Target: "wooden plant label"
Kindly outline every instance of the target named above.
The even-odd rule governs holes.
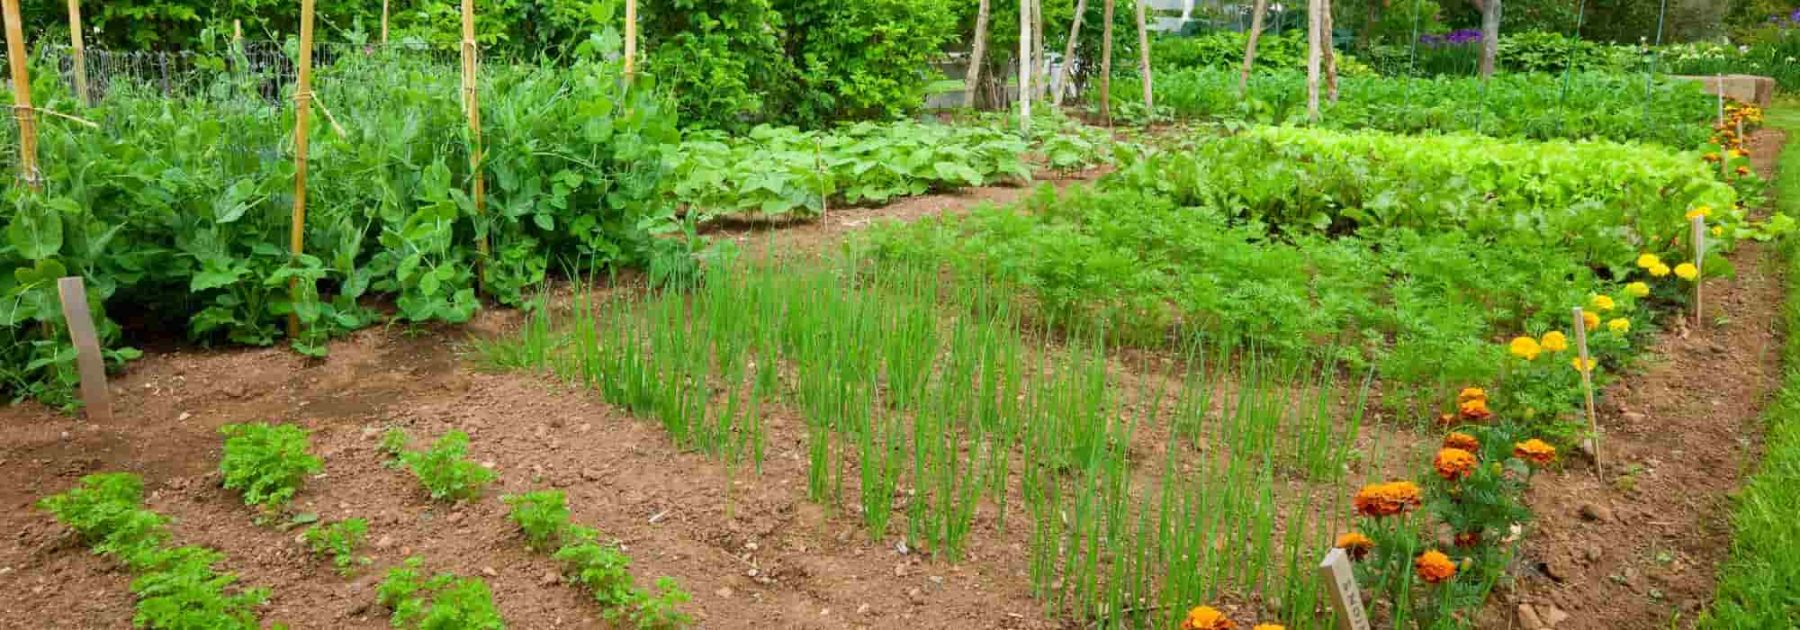
[[[70,335],[77,352],[77,362],[80,379],[80,389],[88,418],[94,421],[106,422],[112,419],[110,401],[103,358],[87,300],[83,278],[76,276],[59,278],[58,289],[61,306]]]
[[[1339,627],[1351,630],[1369,630],[1371,626],[1369,621],[1358,589],[1350,559],[1342,548],[1333,548],[1318,567],[1318,574],[1326,581],[1331,597],[1332,604],[1337,614]]]
[[[1701,328],[1702,314],[1702,305],[1703,263],[1705,255],[1705,239],[1706,229],[1704,216],[1694,216],[1691,221],[1694,262],[1696,273],[1693,283],[1694,301],[1694,324],[1696,329]]]

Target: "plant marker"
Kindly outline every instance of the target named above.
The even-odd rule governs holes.
[[[1591,374],[1592,368],[1583,309],[1578,306],[1573,308],[1573,324],[1579,356],[1583,369],[1579,369],[1585,398],[1585,411],[1590,424],[1592,448],[1596,474],[1601,474],[1600,440]]]
[[[41,191],[40,173],[37,164],[37,135],[31,98],[26,49],[18,0],[0,0],[4,15],[7,46],[15,104],[14,115],[19,124],[20,176],[32,191]]]
[[[79,276],[59,278],[57,285],[61,306],[71,339],[76,350],[81,394],[89,420],[104,422],[113,419],[106,379],[104,362],[88,303],[83,278]]]
[[[1338,626],[1350,630],[1369,630],[1371,626],[1362,602],[1349,557],[1343,549],[1334,547],[1327,555],[1318,567],[1318,573],[1326,582],[1331,598],[1332,605],[1337,614]]]
[[[1701,327],[1702,307],[1703,262],[1705,255],[1705,216],[1696,216],[1691,221],[1692,239],[1694,251],[1694,265],[1696,269],[1696,275],[1693,281],[1694,303],[1693,315],[1695,328]]]
[[[74,86],[80,103],[84,106],[90,106],[91,102],[89,93],[85,60],[85,50],[82,31],[79,0],[68,0],[68,9],[71,40],[71,50],[73,61]]]
[[[306,191],[308,140],[308,122],[311,102],[310,79],[312,60],[314,0],[302,0],[300,50],[295,97],[295,191],[293,205],[290,238],[291,255],[297,260],[304,252],[304,229],[306,210]],[[290,309],[287,328],[290,338],[298,337],[300,326],[296,309]],[[297,304],[300,298],[297,278],[289,278],[290,302]]]
[[[464,105],[470,130],[470,157],[472,184],[472,199],[478,223],[483,220],[485,212],[485,186],[482,174],[482,146],[476,73],[478,64],[476,43],[473,0],[462,0],[462,52]],[[485,264],[489,255],[488,240],[484,230],[478,230],[476,268],[477,294],[486,293],[485,276]]]

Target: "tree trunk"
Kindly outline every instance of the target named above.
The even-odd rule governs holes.
[[[1240,79],[1240,98],[1247,98],[1247,83],[1252,70],[1267,8],[1268,0],[1256,0],[1253,8],[1252,23],[1248,34],[1247,43]]]
[[[1113,30],[1115,0],[1104,0],[1102,55],[1100,73],[1100,111],[1103,123],[1110,127],[1112,123],[1110,111],[1110,80],[1112,68]]]
[[[1334,26],[1331,0],[1323,0],[1323,7],[1321,12],[1324,23],[1323,30],[1323,38],[1324,46],[1322,50],[1327,100],[1335,104],[1339,98],[1338,76],[1335,51]]]
[[[1063,98],[1073,71],[1073,61],[1079,34],[1086,8],[1086,0],[1077,0],[1069,35],[1053,91],[1053,102],[1057,107],[1061,106]]]
[[[965,106],[974,108],[980,79],[980,73],[986,53],[988,23],[990,18],[990,0],[980,0],[973,43],[965,79]]]
[[[1147,28],[1146,9],[1147,0],[1136,0],[1136,25],[1138,34],[1139,60],[1143,101],[1145,106],[1145,116],[1153,115],[1154,107],[1150,48]]]
[[[1032,57],[1034,61],[1033,70],[1033,83],[1037,100],[1041,101],[1049,97],[1049,77],[1048,60],[1045,53],[1044,38],[1043,34],[1045,22],[1042,6],[1042,0],[1032,0],[1033,25],[1032,30]]]
[[[1308,121],[1317,123],[1319,117],[1319,79],[1322,63],[1322,36],[1323,20],[1320,15],[1320,9],[1324,0],[1308,0],[1307,9],[1308,31],[1307,88],[1307,103]]]
[[[1020,7],[1019,14],[1020,22],[1018,60],[1018,91],[1020,106],[1020,118],[1021,132],[1028,136],[1030,131],[1032,88],[1030,79],[1033,72],[1031,49],[1031,31],[1032,21],[1031,0],[1019,0]]]
[[[1499,41],[1499,35],[1502,7],[1502,0],[1486,0],[1481,2],[1482,16],[1482,50],[1479,67],[1480,76],[1485,80],[1494,73]]]

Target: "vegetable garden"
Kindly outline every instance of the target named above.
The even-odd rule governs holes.
[[[1536,30],[1465,51],[1457,9],[1380,9],[1310,0],[1305,18],[1246,2],[1215,33],[1151,33],[1151,8],[1113,0],[954,3],[733,1],[702,9],[658,0],[353,7],[203,8],[207,29],[122,34],[112,6],[97,24],[56,26],[6,0],[13,123],[0,125],[4,239],[0,253],[0,463],[20,549],[0,556],[0,588],[31,595],[0,610],[7,625],[152,628],[853,627],[1173,628],[1762,627],[1799,623],[1774,569],[1798,544],[1765,504],[1792,493],[1780,349],[1796,169],[1776,167],[1796,107],[1783,95],[1766,110],[1658,66],[1699,43],[1619,44]],[[949,67],[966,73],[963,108],[926,112],[926,84]],[[1693,387],[1712,370],[1740,370],[1729,386]],[[1768,467],[1756,466],[1770,396]],[[1370,22],[1335,42],[1333,20],[1360,21]]]

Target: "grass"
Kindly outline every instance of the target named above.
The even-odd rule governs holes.
[[[1794,505],[1800,505],[1800,337],[1792,333],[1800,328],[1800,245],[1791,240],[1785,241],[1779,252],[1786,266],[1788,291],[1782,320],[1787,334],[1783,355],[1785,370],[1782,387],[1765,413],[1767,431],[1763,464],[1740,494],[1733,515],[1733,545],[1730,560],[1719,570],[1720,581],[1713,606],[1701,623],[1710,628],[1770,628],[1800,626],[1800,562],[1800,521],[1794,518]],[[1800,150],[1790,148],[1782,154],[1776,181],[1777,199],[1780,210],[1791,215],[1800,210]],[[1767,111],[1768,126],[1800,134],[1800,107],[1789,101]]]

